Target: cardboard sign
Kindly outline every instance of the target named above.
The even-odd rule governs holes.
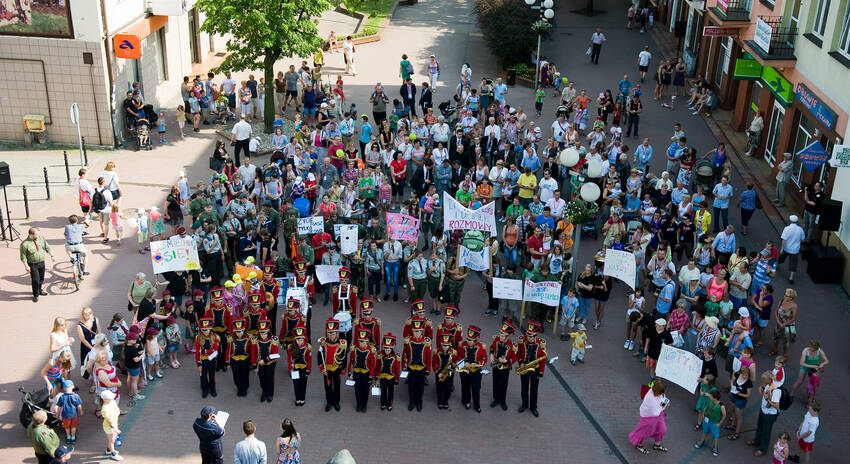
[[[561,283],[552,281],[534,282],[529,280],[525,280],[523,295],[523,301],[540,303],[549,306],[557,307],[560,301]]]
[[[359,236],[358,227],[355,225],[343,225],[335,224],[335,235],[337,230],[337,226],[339,226],[339,232],[338,237],[340,244],[340,252],[344,255],[349,255],[356,252],[358,243]]]
[[[662,347],[656,368],[656,375],[666,379],[682,387],[693,394],[695,393],[701,372],[703,361],[694,354],[665,344]]]
[[[154,273],[159,274],[172,271],[198,270],[201,268],[196,246],[192,239],[185,239],[165,240],[150,242],[151,252],[150,254]]]
[[[501,299],[521,301],[523,298],[523,280],[515,279],[493,278],[493,294],[494,298]]]
[[[386,213],[386,219],[387,231],[390,238],[394,240],[418,242],[420,223],[419,219],[407,215],[396,213]]]
[[[342,267],[339,265],[315,265],[315,275],[318,280],[322,285],[333,282],[339,282],[339,269]]]
[[[467,267],[475,271],[486,271],[490,269],[490,260],[488,254],[490,247],[484,247],[480,252],[475,252],[459,244],[460,249],[458,265]]]
[[[497,231],[495,216],[495,202],[488,203],[480,208],[475,210],[470,209],[463,206],[446,192],[443,193],[444,211],[443,216],[444,226],[444,230],[448,231],[453,230],[478,230],[487,232],[491,235],[496,235]]]
[[[610,249],[606,249],[605,254],[604,275],[619,279],[625,283],[634,291],[636,276],[636,261],[635,256],[630,252]]]
[[[297,233],[300,235],[306,235],[324,232],[324,220],[322,216],[308,216],[310,217],[299,218],[297,224]]]

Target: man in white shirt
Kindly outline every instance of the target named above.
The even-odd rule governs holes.
[[[783,160],[779,165],[777,173],[775,177],[776,183],[776,197],[772,202],[779,206],[785,206],[786,189],[787,183],[790,178],[793,167],[792,154],[787,152],[783,155]]]
[[[540,199],[544,204],[554,197],[554,193],[558,188],[558,184],[556,180],[551,177],[551,173],[549,169],[545,169],[543,177],[538,183]]]
[[[606,41],[606,37],[602,33],[600,28],[597,28],[595,32],[591,36],[592,47],[591,56],[591,62],[598,65],[599,57],[601,50],[602,44]]]
[[[354,134],[355,130],[355,122],[352,116],[351,112],[346,112],[343,120],[339,124],[339,128],[343,143],[346,147],[350,144]]]
[[[563,215],[566,206],[566,202],[561,197],[561,190],[557,188],[553,192],[553,197],[546,201],[545,206],[550,208],[551,215],[557,219],[560,219]]]
[[[649,63],[652,57],[651,53],[649,51],[649,47],[647,44],[639,54],[638,58],[638,62],[641,79],[641,83],[645,81],[645,76],[648,70]]]
[[[805,232],[803,228],[798,225],[799,217],[792,214],[789,218],[790,224],[783,229],[781,236],[781,249],[778,261],[781,265],[786,259],[790,259],[789,266],[789,283],[794,284],[794,276],[797,269],[801,241],[805,238]]]
[[[252,421],[247,421],[243,423],[243,428],[246,438],[236,444],[234,448],[234,464],[267,464],[267,451],[265,443],[259,440],[254,436],[256,428]]]
[[[450,128],[445,122],[445,117],[441,115],[438,118],[438,123],[431,126],[431,135],[434,146],[439,142],[443,143],[444,148],[448,148],[448,143]]]
[[[497,142],[500,140],[501,132],[501,128],[495,124],[495,117],[490,117],[488,121],[490,123],[485,127],[484,134],[485,139],[489,137],[492,132]]]
[[[798,456],[789,456],[789,460],[796,462],[802,462],[808,464],[810,461],[810,454],[813,449],[813,445],[815,440],[815,433],[819,426],[819,412],[821,408],[818,400],[813,400],[809,403],[807,411],[802,422],[799,427],[796,435],[798,440],[798,446],[802,455],[802,459]]]
[[[761,385],[758,390],[761,396],[761,405],[757,423],[757,427],[754,440],[747,443],[749,445],[758,447],[758,450],[753,454],[758,457],[765,454],[771,445],[771,437],[772,428],[777,418],[779,411],[779,403],[782,394],[781,391],[774,381],[773,374],[768,370],[761,375]]]
[[[243,164],[236,170],[242,180],[243,186],[249,187],[254,183],[256,170],[256,166],[252,164],[249,156],[246,156],[243,160]]]
[[[234,156],[236,164],[240,164],[240,150],[244,151],[247,158],[249,155],[249,150],[250,138],[252,134],[252,127],[246,120],[246,115],[241,115],[240,121],[235,124],[232,130],[230,141],[234,146]]]
[[[237,84],[235,80],[231,76],[231,72],[227,71],[225,74],[226,78],[222,80],[220,88],[222,93],[228,97],[228,106],[231,112],[235,111],[236,105],[236,96],[235,92]]]
[[[700,270],[696,267],[696,263],[694,258],[689,258],[687,265],[683,265],[680,269],[679,274],[679,283],[683,286],[687,285],[691,281],[695,280],[699,280],[700,276]]]
[[[565,136],[569,128],[569,123],[566,122],[566,116],[563,114],[559,114],[558,118],[552,123],[551,128],[551,135],[554,140],[558,143],[558,148],[562,150],[565,146]]]

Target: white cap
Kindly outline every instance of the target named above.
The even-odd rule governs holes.
[[[667,322],[666,320],[662,318],[659,318],[655,320],[655,324],[661,326],[666,326]]]
[[[100,398],[104,400],[114,400],[116,396],[115,395],[111,390],[105,390],[100,393]]]
[[[742,307],[738,310],[738,314],[742,317],[749,317],[750,314],[748,308],[744,307]]]
[[[137,210],[137,214],[140,215],[144,214],[145,212],[146,211],[142,208],[138,208]]]
[[[797,223],[799,219],[797,215],[790,215],[789,218],[790,222],[795,223]]]
[[[178,177],[183,178],[181,177],[185,177],[185,172],[181,171],[180,170],[179,175]]]

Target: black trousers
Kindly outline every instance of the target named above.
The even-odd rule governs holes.
[[[537,372],[521,375],[521,390],[522,406],[531,409],[537,409],[537,404],[539,380],[540,378]]]
[[[306,392],[307,380],[308,375],[305,369],[298,369],[299,375],[298,379],[293,380],[293,384],[295,399],[297,401],[305,401]]]
[[[258,374],[261,391],[261,397],[271,399],[274,394],[274,373],[276,365],[276,362],[272,362],[258,367]]]
[[[637,137],[638,135],[638,129],[640,116],[636,114],[628,116],[628,124],[626,132],[626,137],[631,136],[632,134],[632,128],[634,128],[634,136]]]
[[[326,400],[326,404],[331,405],[339,405],[340,399],[340,371],[328,372],[327,377],[324,383],[325,394]]]
[[[50,464],[50,462],[54,459],[49,455],[36,453],[35,456],[37,459],[38,464]]]
[[[600,52],[601,52],[601,44],[594,44],[596,43],[592,44],[591,58],[591,62],[597,64],[598,64]]]
[[[370,378],[368,373],[358,373],[356,372],[352,375],[355,382],[354,388],[356,405],[357,410],[366,409],[368,402],[370,390]]]
[[[212,453],[208,452],[201,451],[202,464],[223,464],[222,453],[221,451],[217,451]]]
[[[468,373],[460,373],[461,383],[461,389],[462,403],[465,405],[472,403],[473,408],[477,409],[480,408],[480,400],[481,378],[482,376],[480,372]]]
[[[232,360],[230,364],[234,382],[237,390],[237,395],[242,396],[247,393],[249,386],[249,382],[250,360],[246,359],[244,360]]]
[[[215,379],[215,360],[201,360],[201,366],[200,381],[202,393],[206,395],[212,392],[216,392]]]
[[[45,262],[39,263],[33,263],[29,264],[32,290],[32,295],[35,297],[39,296],[43,284],[45,272]]]
[[[380,384],[381,394],[380,399],[382,407],[393,407],[395,379],[390,379],[380,378]]]
[[[249,145],[250,139],[243,140],[235,140],[234,152],[235,162],[237,166],[240,166],[240,150],[243,151],[246,157],[249,156]]]
[[[215,371],[225,371],[226,367],[225,361],[225,357],[219,353],[220,355],[216,357],[214,361],[215,363]],[[221,344],[226,343],[227,338],[227,334],[226,330],[218,331],[212,330],[219,338]]]
[[[382,112],[377,112],[373,111],[373,116],[376,127],[381,127],[381,122],[386,119],[387,115],[386,111]]]
[[[419,405],[421,406],[424,392],[425,372],[424,370],[415,371],[411,370],[408,375],[408,387],[410,402],[413,406]]]
[[[502,405],[506,405],[506,397],[508,386],[509,378],[511,370],[509,369],[493,369],[492,373],[493,375],[493,400]]]
[[[212,279],[211,285],[215,286],[219,284],[224,274],[224,266],[221,251],[213,253],[207,253],[205,259],[205,267]]]
[[[437,397],[437,402],[438,406],[443,406],[447,407],[451,395],[453,384],[454,375],[447,376],[444,381],[440,381],[437,375],[435,375],[436,380],[435,385]]]

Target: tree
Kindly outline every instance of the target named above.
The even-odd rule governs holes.
[[[266,90],[264,127],[265,133],[271,133],[275,111],[273,82],[274,78],[274,63],[281,58],[296,56],[309,57],[322,45],[324,39],[319,36],[315,18],[335,4],[330,0],[198,0],[196,7],[207,16],[200,30],[228,38],[227,47],[228,55],[215,72],[226,70],[239,71],[254,69],[263,69]]]
[[[538,18],[537,13],[529,8],[523,0],[476,0],[475,10],[482,33],[493,55],[499,59],[502,66],[510,66],[529,61],[531,51],[535,49],[538,35],[532,30],[532,26]]]

